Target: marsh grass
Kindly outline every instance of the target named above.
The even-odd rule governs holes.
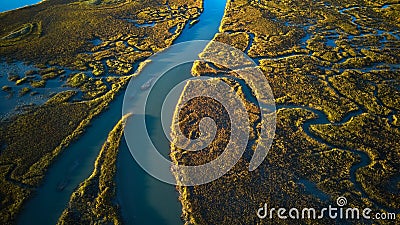
[[[351,206],[361,208],[369,207],[382,212],[399,209],[398,201],[399,185],[395,178],[399,176],[398,144],[399,104],[399,16],[399,4],[394,1],[310,1],[229,0],[216,40],[233,45],[246,52],[256,61],[268,80],[279,108],[277,115],[277,128],[273,144],[264,162],[253,172],[248,171],[248,161],[251,155],[245,155],[233,169],[219,179],[207,184],[193,187],[178,187],[183,208],[182,216],[188,224],[269,224],[256,218],[256,210],[266,203],[271,207],[309,207],[324,208],[340,196],[346,196]],[[217,75],[220,66],[196,62],[192,70],[195,76],[207,74]],[[203,162],[211,159],[204,153],[203,158],[195,156],[176,157],[177,162],[182,159]],[[304,224],[329,224],[333,221],[303,220]],[[288,220],[274,219],[271,224],[287,224]],[[374,221],[375,224],[390,224],[394,221]],[[357,151],[363,152],[370,161],[366,162]],[[316,186],[312,191],[302,180]],[[356,223],[365,223],[369,221],[349,221]],[[176,154],[177,149],[172,146],[172,153]],[[381,7],[386,3],[391,6],[386,8]],[[361,162],[369,165],[359,167]],[[251,122],[258,124],[253,117]],[[327,195],[328,199],[319,198]]]

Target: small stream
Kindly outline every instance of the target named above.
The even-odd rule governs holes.
[[[332,148],[336,148],[345,150],[357,155],[360,157],[360,161],[352,166],[350,170],[350,179],[360,193],[362,193],[363,197],[367,197],[367,196],[359,183],[356,179],[356,171],[360,168],[367,166],[371,163],[371,160],[367,153],[360,150],[348,149],[342,147],[336,146],[326,142],[325,140],[313,134],[310,130],[310,125],[323,124],[331,124],[326,115],[322,112],[318,110],[309,107],[294,105],[277,105],[277,109],[298,108],[307,110],[312,112],[317,115],[317,118],[306,121],[303,125],[304,132],[310,137]],[[332,124],[335,125],[340,125],[345,123],[351,120],[352,118],[362,114],[363,113],[360,109],[356,111],[349,112],[340,122]],[[302,182],[307,190],[313,190],[312,193],[315,192],[315,184],[310,181],[308,182]],[[314,194],[314,195],[321,200],[325,200],[318,196],[324,195],[323,191],[322,193],[318,193]]]
[[[372,201],[375,206],[388,212],[394,212],[399,213],[399,211],[387,207],[369,198],[367,194],[364,190],[360,182],[357,181],[356,176],[357,170],[364,167],[368,166],[372,161],[366,152],[360,150],[350,149],[346,148],[342,146],[338,146],[334,145],[315,135],[310,131],[310,126],[320,124],[332,124],[327,118],[325,114],[318,110],[308,107],[304,106],[292,105],[277,105],[277,110],[280,109],[297,108],[307,110],[312,112],[317,115],[317,118],[306,121],[303,125],[304,132],[310,137],[326,145],[331,148],[335,148],[344,150],[352,153],[360,157],[360,161],[352,165],[350,169],[350,180],[354,185],[356,190],[361,193],[362,198],[368,198]],[[303,178],[299,179],[299,183],[303,184],[305,188],[305,191],[313,195],[317,198],[324,202],[324,201],[329,200],[327,194],[322,191],[318,188],[314,182]],[[361,115],[364,112],[361,110],[349,112],[339,123],[333,123],[333,125],[340,125],[345,123],[349,121],[354,117]],[[400,178],[392,178],[393,186]]]

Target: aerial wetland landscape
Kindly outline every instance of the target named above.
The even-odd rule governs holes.
[[[267,224],[400,224],[400,2],[396,0],[280,0],[28,0],[0,2],[0,224]],[[140,115],[121,113],[129,83],[135,83],[139,93],[152,89],[159,101],[168,94],[165,90],[176,84],[180,79],[210,77],[217,82],[225,83],[242,102],[250,125],[244,153],[233,167],[218,179],[199,185],[170,185],[150,176],[133,158],[124,131],[130,120]],[[145,115],[148,130],[137,130],[150,135],[162,154],[176,165],[203,165],[221,156],[228,145],[233,124],[223,104],[207,97],[197,97],[183,104],[187,92],[200,96],[207,96],[207,89],[200,83],[190,79],[180,95],[180,101],[173,105],[176,117],[171,123],[172,135],[180,131],[190,140],[201,136],[200,121],[206,117],[215,121],[217,130],[212,143],[199,151],[190,151],[167,141],[159,122],[161,115]],[[171,46],[195,40],[211,40],[232,46],[249,56],[268,83],[274,97],[276,120],[273,140],[266,157],[256,169],[248,170],[257,145],[265,145],[261,130],[265,126],[259,94],[263,90],[252,90],[253,86],[224,64],[238,61],[238,56],[225,57],[223,50],[204,48],[200,55],[222,57],[220,63],[197,61],[166,72],[174,79],[156,81],[142,72],[153,63],[149,59]],[[340,216],[312,218],[310,210],[304,219],[302,209],[321,209],[331,207],[341,208]],[[360,209],[360,217],[345,218],[346,208]],[[278,207],[287,209],[285,219],[278,211]],[[369,217],[361,216],[364,209],[370,209]],[[292,208],[299,209],[299,214],[287,212]],[[149,108],[158,109],[155,102]],[[148,150],[137,142],[144,152]]]

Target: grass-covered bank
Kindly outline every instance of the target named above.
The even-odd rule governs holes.
[[[126,115],[118,122],[110,133],[99,154],[96,160],[93,171],[90,177],[80,184],[76,191],[72,195],[67,208],[65,209],[58,222],[58,224],[122,224],[117,203],[115,203],[116,191],[115,181],[116,163],[119,147],[123,133],[125,124],[127,119],[130,115]]]

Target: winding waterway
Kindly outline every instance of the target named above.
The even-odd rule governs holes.
[[[27,203],[18,219],[18,224],[37,224],[46,225],[55,224],[62,212],[67,206],[70,197],[75,188],[90,175],[93,169],[94,162],[108,134],[121,117],[123,94],[121,93],[99,117],[95,118],[82,136],[62,153],[49,169],[42,184],[36,191],[33,197]],[[174,186],[166,184],[154,179],[138,166],[131,155],[125,141],[122,141],[118,158],[116,183],[117,187],[117,201],[120,207],[124,223],[129,224],[171,224],[175,225],[184,223],[180,220],[181,206],[178,200],[178,195]],[[194,40],[211,40],[217,32],[224,13],[226,0],[205,0],[203,12],[199,18],[199,22],[190,28],[188,23],[182,33],[174,43],[179,43]],[[162,128],[152,127],[152,132],[155,137],[163,135]],[[160,144],[162,149],[169,150],[169,143],[161,139]],[[172,72],[180,75],[182,70],[186,70],[192,66],[190,65]],[[148,79],[138,76],[137,81]]]
[[[304,131],[307,135],[321,143],[326,145],[333,149],[342,149],[351,152],[351,153],[359,156],[360,161],[352,166],[350,170],[350,178],[351,182],[355,185],[356,189],[361,193],[363,197],[367,197],[367,196],[360,184],[356,178],[356,171],[361,168],[367,166],[371,163],[371,159],[366,152],[360,150],[348,149],[342,147],[336,146],[313,134],[310,130],[310,125],[325,124],[331,124],[326,115],[322,112],[318,110],[309,107],[294,105],[278,105],[277,108],[278,109],[298,108],[310,111],[317,115],[317,118],[306,121],[302,126]],[[299,182],[303,184],[307,192],[311,193],[316,197],[323,201],[329,200],[324,192],[318,189],[315,184],[310,181],[301,178]],[[354,117],[361,115],[363,113],[362,109],[348,113],[340,122],[334,124],[338,125],[343,124],[349,121]]]

